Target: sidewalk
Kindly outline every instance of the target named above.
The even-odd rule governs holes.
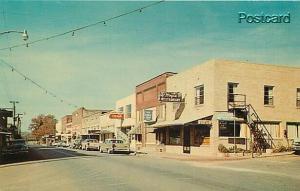
[[[231,152],[229,156],[225,156],[221,154],[220,155],[214,154],[216,155],[202,155],[204,156],[199,155],[181,154],[172,153],[160,152],[149,152],[145,153],[137,153],[140,154],[146,154],[151,157],[162,158],[175,160],[184,161],[212,162],[223,161],[228,161],[241,160],[252,159],[251,153],[246,153],[243,157],[242,153],[235,153],[237,154],[232,153]],[[292,152],[283,152],[281,153],[272,153],[268,154],[264,153],[262,155],[258,155],[254,154],[254,159],[257,158],[276,157],[290,155],[294,153]]]

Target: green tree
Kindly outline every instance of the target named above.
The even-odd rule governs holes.
[[[32,132],[32,136],[36,138],[36,139],[40,139],[42,136],[47,135],[54,135],[55,133],[55,128],[57,121],[54,116],[54,115],[47,114],[49,115],[45,115],[41,114],[37,116],[33,118],[32,117],[31,123],[29,126],[29,128]]]

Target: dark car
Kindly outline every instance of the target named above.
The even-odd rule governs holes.
[[[2,151],[4,155],[23,154],[27,154],[29,150],[28,145],[27,147],[26,143],[24,139],[16,139],[14,140],[9,141],[6,147]]]

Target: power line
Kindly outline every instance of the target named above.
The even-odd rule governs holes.
[[[158,1],[147,5],[121,14],[93,23],[76,28],[72,29],[62,33],[60,33],[46,37],[29,42],[15,45],[9,47],[1,48],[0,49],[1,50],[12,50],[12,49],[24,46],[28,47],[30,45],[40,42],[48,40],[62,36],[69,34],[72,34],[73,37],[76,31],[79,31],[87,28],[92,27],[99,24],[104,24],[104,25],[109,21],[111,21],[119,18],[125,16],[132,14],[136,12],[142,12],[142,10],[143,10],[161,3],[165,1],[166,0],[161,0],[163,1]]]
[[[50,91],[41,85],[37,82],[33,80],[27,76],[23,73],[21,72],[12,65],[8,63],[1,59],[0,60],[0,61],[11,69],[11,71],[17,73],[19,75],[25,80],[30,82],[37,87],[47,94],[58,100],[62,103],[66,103],[66,104],[75,108],[79,108],[78,107],[77,105],[67,101],[61,98],[51,91]]]

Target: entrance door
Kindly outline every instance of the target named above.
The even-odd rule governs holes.
[[[184,133],[183,140],[183,153],[187,153],[190,154],[190,128],[189,126],[185,126],[183,127],[184,129],[183,135]]]

